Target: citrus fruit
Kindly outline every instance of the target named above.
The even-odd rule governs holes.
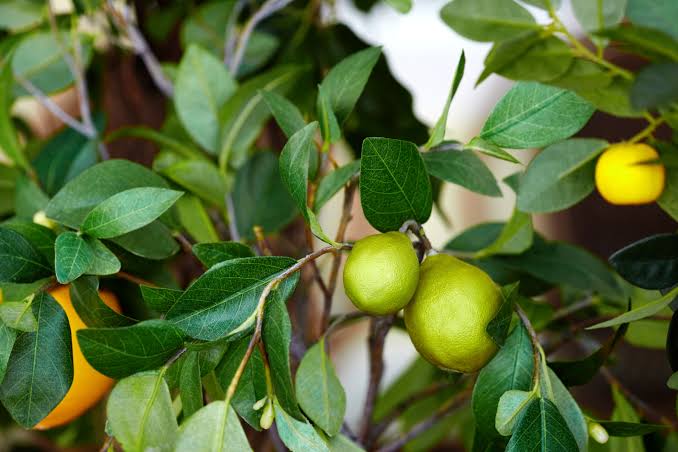
[[[601,196],[611,204],[626,205],[644,204],[655,201],[662,193],[665,183],[665,167],[660,163],[642,163],[652,161],[660,157],[655,149],[646,144],[635,144],[621,143],[610,146],[600,157],[597,162],[595,172],[596,185]]]
[[[500,290],[485,272],[450,255],[439,254],[428,257],[421,266],[419,284],[411,302],[407,305],[404,311],[406,326],[414,346],[423,357],[433,364],[444,369],[467,373],[479,370],[492,358],[498,348],[486,331],[487,324],[494,318],[502,303],[502,296]]]
[[[411,242],[407,235],[399,232],[387,232],[366,237],[356,242],[345,264],[343,276],[344,285],[346,294],[356,307],[362,311],[375,315],[384,315],[394,313],[403,308],[410,300],[416,289],[419,277],[419,262]]]
[[[73,354],[73,380],[70,388],[62,401],[41,421],[34,428],[42,430],[63,425],[70,422],[81,415],[97,403],[112,387],[114,380],[97,372],[85,359],[80,349],[76,336],[76,331],[86,327],[84,323],[76,312],[72,304],[69,291],[69,285],[58,287],[49,291],[50,295],[59,303],[65,312],[70,325]],[[115,295],[107,291],[100,291],[99,294],[104,303],[117,312],[120,312],[120,306]]]

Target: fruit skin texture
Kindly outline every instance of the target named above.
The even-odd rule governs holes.
[[[440,254],[428,257],[421,266],[420,281],[413,299],[405,308],[404,315],[405,323],[411,339],[415,347],[422,356],[434,365],[447,370],[469,373],[479,370],[493,357],[497,350],[497,346],[486,331],[487,325],[495,316],[503,301],[500,290],[485,272],[450,255]]]
[[[74,375],[72,385],[63,400],[42,420],[33,428],[41,430],[49,429],[66,424],[80,416],[98,402],[102,397],[106,395],[114,384],[114,380],[97,372],[86,360],[81,351],[76,336],[76,331],[86,327],[84,323],[77,314],[71,302],[69,290],[69,285],[57,287],[49,292],[65,311],[70,325],[73,354]],[[115,295],[107,291],[100,291],[99,294],[104,303],[120,314],[120,306]]]
[[[374,315],[385,315],[397,312],[409,302],[416,289],[419,278],[419,262],[411,242],[407,235],[399,232],[387,232],[366,237],[356,242],[345,264],[343,276],[345,291],[348,297],[359,310]]]
[[[661,163],[640,165],[636,163],[657,159],[659,156],[655,149],[646,144],[636,144],[620,143],[609,147],[599,158],[596,165],[595,175],[596,185],[600,194],[611,204],[624,205],[634,205],[654,202],[663,193],[665,182],[665,168]]]

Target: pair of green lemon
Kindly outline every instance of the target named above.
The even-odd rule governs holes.
[[[494,318],[503,301],[500,290],[485,272],[450,255],[440,254],[429,256],[420,264],[408,235],[398,232],[389,232],[366,237],[356,242],[346,262],[343,277],[346,294],[358,309],[373,315],[393,314],[404,308],[405,323],[414,346],[423,357],[435,365],[447,370],[462,372],[475,372],[484,366],[497,351],[497,347],[486,331],[487,324]]]

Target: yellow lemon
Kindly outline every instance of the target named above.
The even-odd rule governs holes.
[[[421,355],[431,363],[446,370],[469,373],[479,370],[493,357],[497,350],[496,345],[486,331],[487,324],[494,318],[502,303],[502,296],[500,290],[485,272],[450,255],[439,254],[428,257],[421,266],[419,283],[413,299],[405,308],[405,323],[413,344]]]
[[[654,202],[663,193],[665,182],[665,168],[661,163],[647,164],[641,164],[658,158],[659,156],[655,149],[646,144],[634,144],[620,143],[609,147],[598,159],[595,172],[596,185],[601,196],[611,204],[624,205],[634,205]]]
[[[80,349],[76,336],[76,331],[87,327],[76,312],[72,304],[69,291],[69,286],[60,286],[48,292],[61,306],[65,312],[70,325],[73,353],[73,379],[71,387],[62,401],[41,421],[34,428],[42,430],[67,424],[84,413],[93,406],[108,393],[114,383],[112,379],[97,372],[85,359]],[[114,294],[106,291],[100,291],[99,294],[102,300],[112,309],[119,313],[120,306]]]
[[[366,237],[356,242],[345,264],[343,276],[344,285],[346,294],[356,307],[362,311],[375,315],[384,315],[394,313],[403,308],[410,300],[416,289],[419,277],[419,262],[411,242],[407,235],[399,232],[387,232]]]

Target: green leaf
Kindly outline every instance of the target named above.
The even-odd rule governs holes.
[[[527,30],[511,38],[499,41],[494,44],[485,58],[483,71],[476,82],[476,86],[482,82],[493,73],[497,73],[504,68],[516,62],[537,42],[542,38],[538,30]]]
[[[42,5],[37,2],[33,2],[29,0],[16,0],[11,2],[3,2],[0,6],[0,29],[6,29],[12,32],[16,32],[39,24],[44,18]]]
[[[19,233],[4,227],[0,227],[0,282],[16,282],[23,283],[32,282],[52,274],[52,270],[41,253],[28,241]]]
[[[19,331],[30,332],[35,332],[38,326],[37,320],[33,314],[32,307],[32,296],[31,299],[20,301],[3,301],[0,305],[0,318],[6,326]]]
[[[495,425],[498,432],[503,436],[511,436],[514,427],[524,409],[532,402],[536,395],[534,392],[530,392],[517,390],[509,390],[502,395],[498,403]]]
[[[202,243],[194,245],[192,250],[196,257],[208,268],[222,262],[237,258],[254,257],[252,249],[248,246],[238,242],[216,242],[212,243]]]
[[[30,283],[24,284],[12,283],[8,282],[0,283],[0,289],[2,293],[2,300],[3,302],[23,301],[38,292],[42,288],[51,282],[53,278],[46,278]]]
[[[517,209],[514,209],[512,216],[504,226],[496,240],[486,247],[477,252],[474,257],[478,258],[490,256],[494,254],[520,254],[530,248],[533,242],[534,233],[532,216]]]
[[[524,3],[532,5],[542,9],[547,10],[552,7],[554,11],[558,10],[561,5],[561,0],[524,0]]]
[[[579,131],[586,123],[594,112],[594,108],[588,103],[572,92],[532,82],[520,82],[515,85],[495,106],[483,127],[480,137],[497,146],[519,149],[545,146],[567,138]]]
[[[650,424],[630,422],[614,421],[607,421],[602,420],[597,421],[607,432],[612,437],[622,437],[643,436],[648,434],[665,430],[667,426],[659,424]]]
[[[142,452],[151,450],[164,451],[172,451],[178,428],[172,407],[172,402],[169,390],[161,372],[154,371],[137,374],[121,380],[114,388],[109,397],[107,405],[107,428],[127,452]]]
[[[179,246],[173,238],[171,231],[163,224],[159,221],[154,221],[146,226],[123,235],[111,239],[112,242],[133,254],[144,258],[157,260],[164,259],[173,255],[179,250]]]
[[[599,31],[596,35],[607,38],[619,42],[624,50],[632,52],[655,59],[669,59],[674,61],[678,61],[678,38],[659,30],[652,25],[646,26],[640,26],[626,25],[624,26],[619,26]]]
[[[538,213],[559,211],[567,208],[579,202],[591,193],[594,188],[595,159],[608,145],[607,141],[598,139],[575,138],[551,145],[538,154],[531,162],[522,180],[518,191],[517,208],[525,212]]]
[[[371,73],[381,54],[381,47],[370,47],[348,56],[338,63],[327,73],[320,86],[326,96],[330,106],[340,124],[344,122],[356,104],[368,80]]]
[[[85,218],[91,210],[104,201],[116,194],[133,188],[148,187],[169,188],[167,183],[163,178],[152,171],[138,164],[125,160],[107,160],[86,170],[69,182],[52,198],[45,211],[48,217],[74,229],[79,228]]]
[[[20,234],[40,253],[44,256],[47,262],[54,262],[55,250],[55,241],[56,237],[55,232],[48,228],[30,221],[16,219],[12,219],[3,223],[2,227],[12,230]]]
[[[31,307],[33,314],[37,320],[37,329],[33,332],[18,333],[7,367],[4,380],[0,386],[0,400],[15,421],[25,428],[32,427],[49,414],[67,393],[73,378],[73,364],[71,350],[71,336],[68,320],[63,310],[55,300],[44,291],[35,296]]]
[[[432,207],[432,192],[430,180],[426,172],[426,166],[415,144],[404,141],[385,138],[367,138],[363,143],[361,161],[361,171],[360,184],[361,204],[367,219],[371,225],[381,232],[396,230],[406,221],[412,219],[422,223],[426,222],[430,216]]]
[[[182,364],[179,383],[180,394],[184,419],[187,419],[203,407],[203,397],[200,365],[197,353],[189,353]]]
[[[338,434],[329,439],[328,447],[331,452],[365,452],[365,450],[361,447],[342,434]]]
[[[619,422],[631,422],[635,423],[640,422],[640,416],[637,414],[632,406],[616,386],[612,386],[612,393],[614,405],[614,409],[612,413],[612,421]],[[639,452],[644,452],[645,448],[643,444],[642,438],[636,437],[617,438],[612,437],[609,442],[610,449],[614,451]]]
[[[657,107],[668,106],[674,102],[678,101],[678,82],[675,81],[678,77],[678,63],[657,63],[645,67],[638,73],[631,89],[631,104],[635,109],[640,110],[655,108]]]
[[[441,16],[444,22],[460,35],[475,41],[497,41],[511,38],[527,30],[540,28],[528,11],[513,1],[495,0],[454,0],[447,4],[441,11]]]
[[[277,232],[293,221],[297,214],[294,201],[281,181],[278,158],[271,152],[265,151],[256,153],[249,158],[236,174],[233,192],[233,202],[236,215],[236,223],[237,229],[241,235],[250,240],[255,238],[253,230],[254,226],[261,227],[265,235]]]
[[[94,328],[98,328],[128,326],[137,322],[135,320],[120,314],[109,307],[100,297],[98,291],[99,287],[97,278],[93,277],[83,276],[73,281],[70,285],[69,291],[72,304],[76,312],[85,325]]]
[[[507,336],[513,315],[514,304],[518,295],[518,290],[519,282],[515,283],[501,288],[503,302],[493,319],[487,325],[486,330],[494,342],[500,347],[504,346],[505,341]]]
[[[491,245],[499,236],[505,225],[504,223],[494,222],[492,223],[482,223],[472,226],[458,234],[445,245],[445,250],[454,251],[461,253],[474,253]]]
[[[386,0],[386,4],[387,3],[399,12],[404,14],[409,12],[411,10],[412,6],[412,0]]]
[[[355,160],[334,170],[323,177],[318,185],[315,196],[314,205],[313,207],[316,212],[320,210],[326,203],[360,171],[360,160]]]
[[[264,287],[280,272],[297,262],[287,257],[263,256],[229,260],[213,266],[193,283],[167,312],[166,318],[192,338],[210,341],[220,339],[237,333],[251,325],[254,320],[253,315]],[[285,300],[291,295],[299,278],[298,273],[282,281],[276,290],[272,291],[270,297],[280,297]]]
[[[329,452],[327,445],[309,423],[296,420],[283,410],[279,403],[276,400],[274,404],[275,410],[275,420],[278,433],[285,446],[293,452],[304,452],[308,451],[321,452]]]
[[[153,287],[141,285],[140,290],[146,304],[153,310],[163,314],[165,313],[176,303],[183,293],[184,291],[173,289]]]
[[[678,280],[678,235],[671,233],[653,235],[637,241],[617,251],[609,257],[609,261],[616,271],[626,280],[638,287],[657,290],[672,287]]]
[[[133,126],[129,127],[121,127],[109,133],[106,137],[105,142],[111,142],[121,138],[129,137],[140,138],[150,141],[165,149],[169,150],[185,158],[205,158],[204,154],[198,150],[176,139],[172,136],[149,127],[141,126]],[[185,136],[187,141],[190,137]]]
[[[303,419],[298,406],[291,374],[289,354],[292,332],[292,327],[285,302],[278,297],[268,301],[265,309],[262,336],[271,370],[271,375],[275,394],[278,401],[287,413],[298,419]]]
[[[187,48],[193,44],[197,44],[206,49],[212,52],[213,55],[219,58],[223,58],[226,34],[225,33],[226,29],[229,24],[229,19],[233,11],[234,1],[227,1],[225,2],[208,2],[197,7],[191,11],[191,15],[184,21],[181,27],[180,34],[181,44],[183,48]]]
[[[131,326],[114,328],[90,328],[78,330],[77,334],[78,342],[87,361],[97,370],[105,375],[119,379],[133,374],[137,372],[159,368],[183,346],[184,336],[179,329],[167,321],[157,319],[144,321]]]
[[[486,155],[513,163],[520,163],[516,158],[509,153],[503,149],[486,141],[479,137],[475,137],[464,146],[464,148],[480,152]]]
[[[473,392],[472,403],[477,429],[482,433],[489,436],[499,435],[495,428],[495,421],[497,409],[500,398],[507,390],[529,390],[532,380],[532,375],[534,368],[532,348],[528,334],[523,325],[518,325],[507,339],[504,345],[495,356],[480,372]]]
[[[286,136],[289,138],[299,130],[307,125],[299,109],[291,102],[281,95],[274,92],[262,91],[261,94],[278,125]]]
[[[236,82],[226,69],[222,61],[218,60],[209,52],[194,44],[188,47],[180,62],[175,85],[174,104],[178,116],[184,126],[193,139],[209,152],[216,154],[219,140],[219,110],[227,99],[233,95],[237,87]]]
[[[12,99],[11,90],[14,82],[11,64],[4,64],[0,70],[0,148],[7,157],[18,166],[27,169],[28,163],[21,149],[11,117],[11,107]]]
[[[224,202],[224,198],[227,192],[227,186],[226,182],[215,165],[208,161],[200,159],[189,159],[180,161],[162,169],[160,172],[176,183],[208,202],[217,206],[222,206]]]
[[[626,13],[631,22],[638,25],[659,29],[678,40],[678,28],[672,18],[678,17],[678,5],[671,0],[656,0],[652,1],[642,0],[628,0],[628,4]]]
[[[465,55],[463,50],[462,50],[455,72],[454,78],[442,113],[435,125],[427,142],[424,146],[427,150],[428,149],[441,143],[444,139],[447,126],[449,108],[455,95],[464,74],[465,62]]]
[[[108,247],[99,240],[93,237],[87,236],[83,238],[93,253],[93,260],[85,272],[86,274],[93,275],[109,275],[114,274],[120,271],[121,265],[120,261],[114,253],[110,251]]]
[[[495,68],[495,72],[507,78],[514,80],[529,80],[545,82],[555,79],[567,72],[574,60],[571,48],[562,40],[553,36],[549,36],[535,41],[523,52],[518,57],[499,65],[496,60],[500,58],[488,55],[488,59]],[[508,45],[497,44],[497,52],[504,51],[507,46]],[[515,50],[520,50],[519,43],[512,43]]]
[[[82,236],[71,231],[67,231],[60,234],[57,238],[55,244],[55,271],[57,279],[61,284],[66,284],[76,279],[86,272],[94,260],[94,253]]]
[[[655,300],[627,312],[607,321],[601,322],[587,328],[588,329],[600,329],[631,322],[645,318],[656,314],[671,304],[673,300],[678,294],[678,288],[675,288],[656,300]]]
[[[338,141],[341,137],[341,129],[337,119],[331,107],[329,100],[330,95],[326,93],[327,88],[323,88],[323,86],[319,84],[316,106],[317,115],[319,119],[320,128],[323,139],[323,149],[329,149],[329,144]]]
[[[511,438],[507,447],[506,452],[518,452],[532,449],[553,452],[571,452],[578,449],[577,444],[565,421],[555,405],[550,400],[539,398],[530,402],[515,426],[515,433]]]
[[[597,1],[593,2],[589,0],[572,0],[572,6],[573,12],[585,31],[591,32],[608,28],[617,24],[623,19],[626,11],[627,0],[611,0]]]
[[[279,66],[274,69],[250,79],[239,87],[235,94],[222,107],[219,114],[219,122],[221,126],[219,160],[219,166],[222,171],[226,168],[228,164],[236,168],[240,167],[246,158],[247,152],[258,136],[263,126],[270,117],[270,112],[261,94],[262,91],[271,91],[283,95],[290,89],[300,74],[299,68],[292,66]]]
[[[501,192],[492,173],[482,160],[477,157],[471,150],[461,150],[453,148],[439,150],[435,149],[421,154],[427,170],[430,174],[442,180],[462,186],[477,193],[493,197],[497,197],[501,196]]]
[[[14,202],[16,217],[28,220],[32,220],[34,216],[38,211],[42,211],[48,203],[49,199],[36,182],[24,175],[20,175],[16,180]]]
[[[183,192],[153,187],[142,187],[126,190],[110,197],[91,210],[84,220],[81,227],[83,232],[97,238],[113,238],[144,227],[156,219],[166,211],[182,196]]]
[[[302,409],[309,418],[329,435],[332,436],[338,433],[342,425],[346,406],[346,396],[343,388],[335,373],[331,362],[324,349],[325,345],[323,338],[308,350],[302,359],[296,374],[296,390],[297,398]]]
[[[2,383],[4,379],[9,362],[10,356],[15,343],[17,334],[15,330],[6,325],[2,322],[0,322],[0,383]]]
[[[203,202],[197,197],[189,194],[185,194],[174,204],[179,221],[188,234],[197,242],[214,242],[220,240]]]
[[[252,449],[234,410],[223,401],[215,401],[197,411],[192,417],[183,423],[179,429],[175,450],[180,451],[211,452],[215,451],[224,452],[230,452],[251,451]]]

